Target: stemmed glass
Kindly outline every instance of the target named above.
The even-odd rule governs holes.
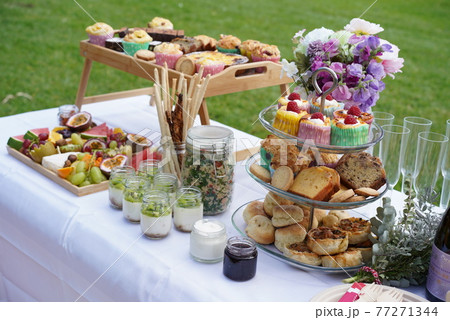
[[[415,161],[415,167],[413,175],[413,181],[414,189],[418,197],[430,203],[437,192],[434,189],[439,176],[445,151],[449,140],[445,135],[433,132],[420,132],[418,136],[416,160]]]
[[[384,131],[384,136],[380,144],[380,157],[383,163],[386,174],[386,178],[392,193],[392,190],[399,180],[403,158],[405,153],[404,151],[407,145],[410,134],[410,130],[404,126],[394,125],[385,125],[381,127]]]
[[[416,117],[405,117],[403,123],[404,127],[408,128],[410,131],[410,135],[409,142],[405,149],[405,152],[403,164],[401,170],[403,178],[402,181],[402,192],[405,193],[408,191],[407,188],[412,185],[412,178],[415,166],[415,159],[416,161],[418,134],[421,132],[426,132],[430,130],[433,121],[424,118]]]
[[[372,121],[376,123],[381,127],[385,125],[392,125],[395,117],[391,114],[386,112],[376,111],[374,111],[373,114],[374,120]],[[373,156],[380,157],[380,144],[376,144],[373,148],[371,153]]]
[[[450,198],[450,144],[448,141],[447,143],[447,150],[444,157],[442,164],[442,170],[443,180],[441,196],[440,205],[441,208],[445,209],[448,207]],[[450,138],[450,119],[448,119],[447,122],[446,131],[446,135],[449,140]]]

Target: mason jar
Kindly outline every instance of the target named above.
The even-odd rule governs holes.
[[[165,173],[159,173],[155,175],[154,180],[153,187],[155,190],[159,190],[168,193],[170,205],[172,208],[176,200],[176,192],[178,188],[178,179],[175,174]]]
[[[227,210],[231,201],[233,186],[234,167],[233,146],[234,141],[233,136],[233,132],[229,129],[217,126],[198,126],[190,129],[187,134],[185,157],[182,173],[182,177],[183,185],[195,186],[201,190],[202,194],[204,210],[204,215],[210,216],[220,214]]]
[[[160,160],[155,159],[151,159],[149,160],[144,160],[140,162],[138,171],[138,175],[146,177],[151,185],[153,185],[154,176],[161,172],[160,164]]]
[[[172,217],[171,210],[167,193],[157,190],[152,190],[144,194],[142,203],[140,224],[142,232],[148,237],[152,239],[160,239],[166,237],[170,232],[172,224]]]
[[[74,115],[79,112],[79,110],[78,106],[74,105],[63,105],[59,107],[57,116],[59,125],[64,126],[65,126],[70,117]]]
[[[199,220],[203,219],[203,210],[202,195],[200,190],[196,187],[182,187],[177,190],[175,203],[173,207],[173,221],[175,226],[177,230],[185,232],[190,232],[194,223]]]
[[[143,200],[144,193],[148,192],[150,188],[150,183],[146,177],[140,176],[131,176],[127,178],[125,183],[125,187],[123,195],[123,207],[122,209],[124,217],[131,222],[135,222],[136,223],[140,222],[141,209]]]
[[[190,254],[194,260],[205,263],[216,263],[223,260],[227,239],[226,228],[224,224],[220,221],[207,219],[203,219],[195,222],[190,235]]]
[[[123,191],[125,188],[125,182],[130,176],[134,176],[135,172],[134,168],[130,166],[125,166],[121,167],[114,167],[111,172],[109,179],[109,185],[108,189],[109,191],[109,198],[111,206],[118,209],[122,209],[123,195]]]

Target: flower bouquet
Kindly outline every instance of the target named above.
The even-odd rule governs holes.
[[[334,99],[345,104],[346,108],[357,104],[363,112],[369,112],[379,98],[379,93],[384,90],[385,86],[383,79],[388,75],[394,78],[394,74],[402,70],[404,59],[398,57],[399,48],[376,35],[384,29],[377,25],[361,19],[355,18],[341,30],[336,32],[325,28],[316,29],[303,36],[305,30],[301,30],[295,34],[292,40],[297,46],[293,49],[294,57],[292,63],[283,58],[282,65],[283,71],[300,86],[295,90],[311,98],[313,91],[313,86],[311,80],[311,74],[320,67],[330,67],[338,77],[338,87],[331,93]],[[325,91],[332,85],[332,78],[328,73],[320,72],[317,78],[318,85]]]

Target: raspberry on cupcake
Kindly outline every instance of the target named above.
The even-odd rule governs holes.
[[[300,121],[302,117],[307,115],[307,113],[299,108],[296,102],[290,101],[287,105],[282,107],[278,109],[273,123],[273,127],[281,131],[289,134],[295,136],[297,135]]]
[[[344,118],[336,118],[332,120],[331,127],[331,144],[341,146],[355,146],[367,143],[369,135],[369,125],[357,117],[353,115],[348,115]]]
[[[310,106],[308,101],[301,98],[300,94],[296,92],[291,92],[288,96],[280,97],[278,100],[278,105],[279,107],[286,106],[290,102],[295,102],[302,111],[306,111],[308,114],[310,111]]]
[[[343,109],[344,108],[344,104],[340,103],[334,99],[333,99],[331,95],[327,95],[325,98],[323,114],[332,120],[334,116],[333,112],[339,109]],[[313,98],[311,103],[310,110],[311,113],[320,112],[321,100],[324,97],[315,97],[317,98]]]
[[[373,121],[373,115],[369,113],[363,112],[362,112],[358,106],[352,106],[348,109],[341,109],[334,111],[334,118],[344,118],[348,115],[350,115],[354,116],[358,118],[362,121],[366,123],[370,126]]]
[[[319,112],[315,113],[306,117],[302,118],[299,124],[298,134],[298,138],[304,140],[313,140],[316,144],[329,145],[330,143],[330,137],[331,133],[330,120],[328,117]]]

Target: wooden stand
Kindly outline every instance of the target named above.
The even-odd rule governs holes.
[[[92,62],[95,61],[137,76],[153,82],[154,68],[163,69],[159,65],[129,56],[123,53],[119,52],[89,43],[88,40],[80,41],[80,53],[85,59],[84,65],[79,86],[75,103],[80,109],[84,104],[134,96],[148,94],[153,95],[153,87],[117,92],[89,97],[85,97],[86,90],[92,66]],[[215,96],[261,88],[279,85],[282,95],[289,94],[289,84],[294,81],[286,76],[280,77],[281,71],[281,65],[273,62],[263,61],[231,66],[227,68],[223,71],[211,77],[208,87],[205,94],[205,98]],[[204,98],[199,113],[201,123],[204,125],[210,124],[210,120],[206,102]],[[181,73],[174,70],[169,70],[169,81],[180,78]],[[256,73],[254,69],[263,67],[264,71],[261,73]],[[193,76],[184,75],[184,78],[189,82]]]

